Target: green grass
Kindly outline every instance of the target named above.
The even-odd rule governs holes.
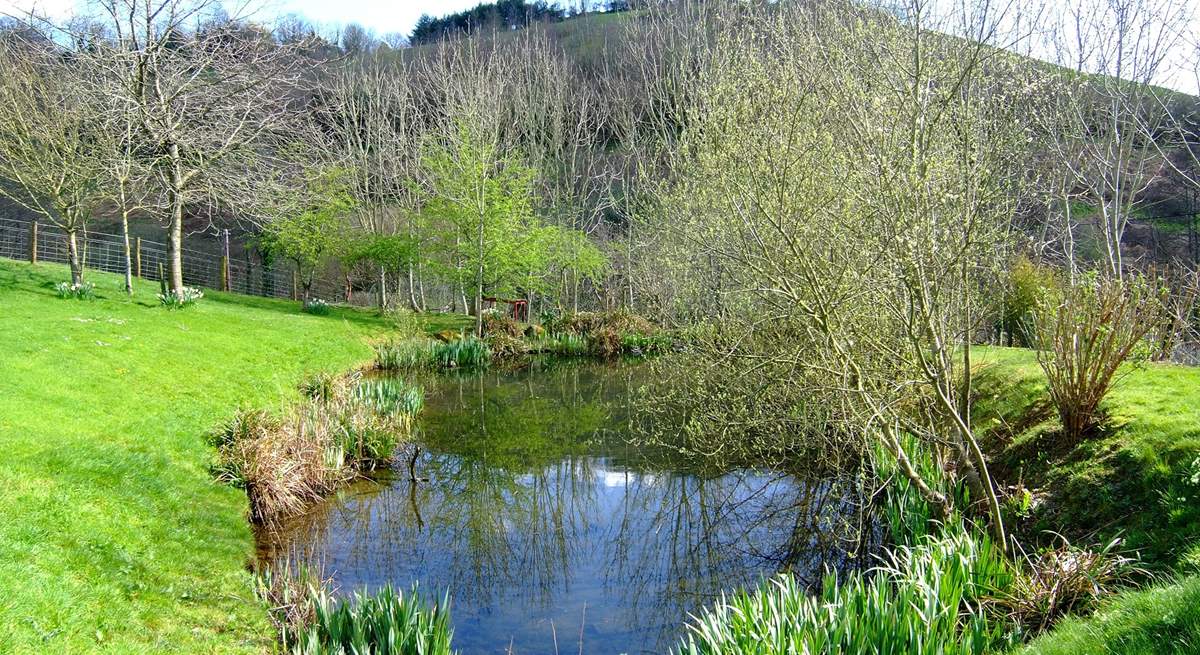
[[[1092,617],[1066,619],[1048,633],[1017,652],[1022,655],[1191,655],[1200,651],[1200,577],[1190,576],[1174,584],[1159,585],[1145,590],[1121,593],[1105,603]]]
[[[263,605],[255,599],[246,565],[254,552],[243,491],[216,483],[208,470],[213,455],[203,435],[233,415],[239,406],[273,407],[297,396],[297,384],[308,371],[343,371],[371,360],[367,338],[390,331],[391,323],[372,312],[334,307],[327,316],[306,315],[295,302],[208,292],[197,305],[170,312],[157,304],[158,283],[137,282],[132,300],[123,295],[119,276],[88,272],[96,286],[96,300],[59,299],[53,284],[68,277],[64,266],[0,262],[0,446],[3,450],[0,489],[0,652],[222,653],[267,651],[273,638]],[[432,331],[460,326],[459,317],[433,317],[425,326]]]
[[[1097,544],[1119,534],[1125,541],[1124,549],[1138,551],[1146,565],[1165,581],[1145,590],[1119,593],[1094,616],[1068,620],[1021,651],[1030,654],[1085,653],[1200,653],[1200,553],[1200,405],[1200,368],[1155,364],[1128,370],[1102,405],[1110,418],[1103,432],[1076,445],[1063,443],[1054,413],[1045,402],[1045,382],[1031,350],[988,348],[980,352],[982,396],[976,400],[976,421],[988,430],[987,439],[996,471],[1006,482],[1022,482],[1044,493],[1045,503],[1025,525],[1017,526],[1028,539],[1050,529],[1067,534],[1077,545]]]

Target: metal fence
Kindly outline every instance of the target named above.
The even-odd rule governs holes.
[[[293,297],[296,292],[295,266],[289,264],[265,265],[262,260],[247,253],[245,257],[229,257],[227,285],[222,272],[223,256],[185,248],[181,254],[184,285],[215,289],[223,289],[242,294],[270,297]],[[0,217],[0,257],[30,261],[35,251],[32,244],[36,234],[36,257],[38,261],[68,264],[69,258],[66,234],[60,228],[48,223]],[[85,268],[122,274],[125,270],[124,238],[120,235],[89,231],[77,234]],[[131,237],[132,265],[136,277],[156,281],[160,279],[160,266],[165,273],[169,268],[168,251],[166,243]],[[332,300],[341,299],[345,294],[342,285],[321,279],[314,282],[314,295]]]

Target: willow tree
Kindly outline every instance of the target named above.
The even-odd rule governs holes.
[[[953,40],[932,30],[922,2],[913,1],[904,21],[848,3],[832,3],[817,10],[786,4],[751,10],[732,2],[714,17],[714,43],[694,84],[678,141],[670,144],[671,182],[656,200],[662,258],[684,263],[679,286],[721,318],[709,343],[717,402],[693,404],[709,434],[729,434],[766,448],[792,447],[791,438],[828,439],[827,452],[861,449],[877,442],[896,459],[900,470],[933,506],[948,514],[952,501],[915,464],[910,445],[914,440],[946,458],[945,467],[964,476],[1002,544],[1005,536],[997,496],[971,422],[971,342],[989,300],[982,290],[1007,246],[1006,231],[1015,208],[1025,139],[1016,117],[1025,92],[1019,65],[988,45],[988,23],[980,22],[972,40]],[[729,449],[729,440],[708,447]]]
[[[5,39],[0,43],[0,128],[0,193],[49,221],[65,232],[72,283],[77,285],[83,283],[84,263],[79,237],[93,213],[105,198],[105,168],[94,152],[106,150],[109,137],[79,73],[69,56],[50,42]]]

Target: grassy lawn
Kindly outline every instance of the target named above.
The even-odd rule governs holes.
[[[1126,550],[1135,550],[1162,581],[1145,589],[1118,594],[1092,617],[1069,619],[1025,648],[1026,655],[1149,653],[1200,653],[1200,526],[1200,368],[1153,364],[1126,372],[1105,402],[1109,420],[1103,433],[1076,445],[1062,443],[1055,417],[1046,400],[1044,379],[1030,350],[986,349],[980,359],[984,360],[976,417],[988,429],[988,446],[1000,477],[1011,484],[1020,481],[1045,493],[1045,504],[1017,529],[1029,540],[1050,529],[1061,532],[1080,545],[1096,544],[1121,535]]]
[[[211,292],[196,306],[173,312],[157,306],[157,283],[138,283],[133,299],[126,298],[118,276],[89,272],[99,297],[91,301],[57,299],[52,284],[68,278],[65,267],[0,260],[0,447],[0,515],[0,652],[224,653],[269,651],[272,640],[263,607],[253,598],[247,566],[253,549],[244,492],[214,483],[207,469],[212,455],[203,436],[240,406],[276,407],[296,395],[295,385],[307,371],[348,369],[371,359],[368,338],[388,332],[391,323],[370,312],[338,309],[324,317],[300,313],[298,303]],[[458,326],[456,317],[431,317],[426,326],[433,331]]]

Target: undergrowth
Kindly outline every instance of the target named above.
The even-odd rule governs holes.
[[[358,375],[338,378],[320,374],[309,378],[300,386],[306,397],[279,417],[260,410],[243,410],[210,438],[218,453],[213,469],[219,480],[245,489],[250,503],[250,519],[256,523],[268,523],[299,513],[326,494],[349,481],[390,461],[394,451],[410,437],[413,417],[423,404],[422,389],[394,380],[361,380]]]

